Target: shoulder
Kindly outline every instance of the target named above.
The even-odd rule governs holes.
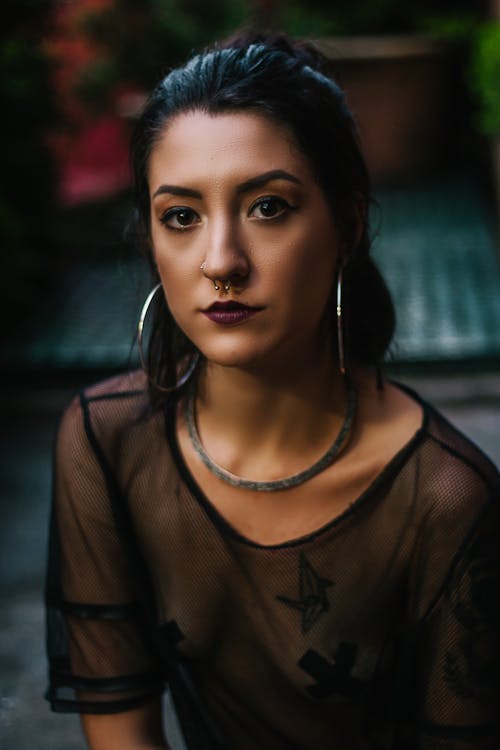
[[[140,369],[123,373],[94,384],[84,389],[81,394],[83,399],[89,401],[109,401],[119,399],[130,399],[147,398],[147,380],[145,375]]]
[[[86,387],[75,395],[63,413],[62,424],[76,420],[81,419],[82,412],[89,410],[93,412],[104,411],[109,418],[119,419],[120,415],[124,413],[131,415],[135,413],[137,415],[144,414],[148,409],[149,404],[146,378],[142,371],[130,371],[96,383]]]
[[[418,527],[429,539],[439,540],[443,550],[460,542],[477,519],[489,505],[500,503],[500,475],[494,464],[477,445],[454,425],[437,409],[404,385],[394,384],[415,403],[421,407],[420,424],[408,446],[405,459],[398,467],[399,489],[413,499],[414,517]]]
[[[435,408],[428,404],[424,404],[424,425],[422,431],[422,440],[419,452],[420,489],[422,505],[422,510],[426,515],[427,527],[439,528],[439,535],[451,540],[456,535],[458,540],[472,528],[479,517],[498,506],[500,502],[500,475],[497,468],[484,452]]]
[[[390,381],[386,382],[383,388],[377,388],[372,378],[358,379],[358,425],[351,453],[356,465],[369,466],[374,476],[395,487],[395,495],[406,508],[409,502],[418,522],[425,520],[445,523],[449,520],[456,524],[462,521],[466,524],[498,490],[499,474],[494,465],[480,449],[454,426],[437,410],[412,390],[404,385]]]
[[[142,371],[132,371],[110,378],[87,387],[74,396],[61,417],[56,442],[56,458],[62,452],[82,453],[85,447],[96,450],[97,446],[103,447],[119,440],[121,435],[147,419],[149,405],[146,379]]]
[[[500,474],[486,454],[434,407],[409,389],[408,394],[422,405],[423,413],[422,425],[416,437],[415,448],[403,470],[406,474],[404,480],[414,493],[415,544],[413,558],[413,579],[419,602],[420,614],[424,613],[438,597],[450,575],[466,557],[466,550],[473,546],[476,551],[484,542],[474,543],[480,529],[487,527],[496,540],[496,546],[500,545],[500,526],[498,522],[500,509]]]
[[[461,483],[465,486],[470,484],[476,488],[483,487],[486,491],[498,485],[500,475],[497,467],[479,447],[456,426],[451,423],[439,410],[406,385],[399,383],[391,384],[421,409],[421,413],[418,428],[414,436],[414,442],[420,447],[416,454],[420,464],[421,478],[427,480],[436,490],[442,485],[443,489],[451,487],[455,488]]]
[[[491,497],[492,493],[498,493],[500,478],[498,469],[483,451],[457,427],[450,422],[438,409],[421,399],[424,410],[424,421],[423,425],[425,457],[427,461],[429,480],[432,476],[435,490],[441,485],[454,491],[456,498],[473,496]]]

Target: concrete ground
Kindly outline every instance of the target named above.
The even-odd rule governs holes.
[[[73,716],[52,714],[43,698],[46,678],[42,597],[48,511],[50,498],[51,448],[58,415],[71,396],[71,388],[18,388],[4,389],[1,401],[3,430],[0,440],[0,477],[3,495],[0,507],[0,595],[2,605],[0,609],[0,745],[3,750],[82,750],[85,746],[81,736],[78,719]],[[496,372],[481,374],[400,377],[441,408],[448,417],[478,444],[500,465],[500,369]],[[179,749],[178,740],[174,739],[172,745]]]

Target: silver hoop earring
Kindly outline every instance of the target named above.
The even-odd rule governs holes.
[[[165,387],[160,385],[150,377],[145,359],[143,348],[143,332],[145,320],[152,301],[158,290],[162,289],[161,283],[158,283],[151,291],[148,295],[143,305],[140,316],[137,329],[137,341],[141,365],[150,383],[158,390],[167,393],[175,391],[182,387],[189,379],[195,370],[199,360],[199,354],[194,354],[186,370],[174,386],[170,387]]]
[[[346,371],[345,360],[344,341],[343,322],[342,297],[342,278],[343,270],[340,266],[337,279],[336,300],[337,335],[337,343],[338,353],[339,369],[342,375],[345,375]]]

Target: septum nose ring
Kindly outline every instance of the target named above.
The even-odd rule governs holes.
[[[231,280],[221,281],[224,290],[225,292],[229,292],[231,288]],[[220,285],[216,282],[220,281],[216,279],[213,280],[214,288],[217,292],[221,289]]]
[[[230,279],[223,281],[217,280],[219,279],[214,279],[213,282],[214,288],[217,292],[221,288],[217,282],[220,281],[220,283],[222,283],[223,288],[225,292],[229,292],[231,288],[231,281]],[[200,270],[205,271],[206,265],[204,261],[200,266]]]

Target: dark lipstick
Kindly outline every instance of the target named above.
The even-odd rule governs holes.
[[[245,321],[260,311],[263,308],[252,307],[234,301],[216,302],[202,312],[212,321],[221,325],[235,325]]]

